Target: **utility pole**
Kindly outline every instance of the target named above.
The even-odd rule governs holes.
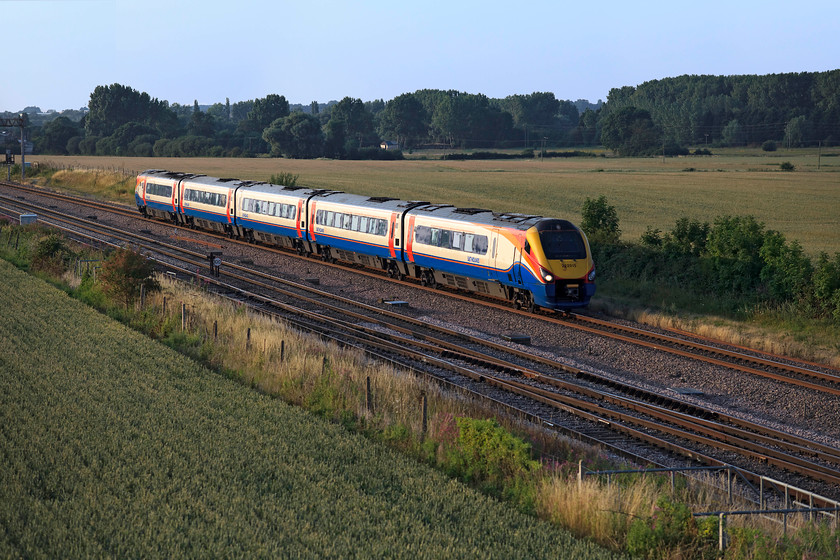
[[[16,126],[20,127],[21,155],[21,181],[25,180],[25,140],[24,136],[25,116],[22,112],[18,118],[0,118],[0,127],[14,127]]]

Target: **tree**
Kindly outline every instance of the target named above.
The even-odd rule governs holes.
[[[407,93],[394,98],[386,104],[380,119],[380,134],[384,139],[394,138],[401,147],[414,147],[427,132],[429,116],[420,102],[413,94]]]
[[[191,116],[189,124],[187,126],[187,134],[208,137],[213,137],[215,130],[215,120],[212,115],[200,111],[196,111]]]
[[[70,138],[77,137],[80,131],[76,123],[65,117],[60,116],[44,125],[40,148],[41,152],[56,154],[66,154],[68,145]]]
[[[178,128],[177,117],[168,107],[166,103],[153,99],[146,93],[141,93],[129,87],[118,84],[114,84],[110,86],[97,86],[91,96],[88,107],[89,111],[85,123],[85,128],[87,136],[110,136],[121,125],[131,122],[137,122],[155,127],[164,135],[172,134]]]
[[[275,120],[263,133],[262,137],[271,147],[271,153],[275,156],[281,155],[291,158],[311,158],[320,157],[323,152],[324,138],[319,119],[317,117],[300,112],[295,112],[287,117]]]
[[[646,155],[652,153],[661,143],[662,133],[656,128],[648,111],[631,106],[627,106],[610,113],[601,121],[601,141],[604,146],[624,156]]]
[[[676,221],[675,225],[672,231],[665,235],[662,243],[664,250],[674,253],[683,254],[688,254],[698,257],[705,252],[710,226],[708,222],[701,223],[696,220],[690,220],[686,217],[682,217]]]
[[[551,92],[535,92],[528,95],[514,95],[506,97],[502,102],[501,107],[511,114],[514,126],[521,129],[527,126],[549,126],[553,124],[558,114],[561,104]],[[574,122],[577,124],[577,117]]]
[[[721,289],[732,290],[736,293],[747,293],[755,288],[759,280],[759,275],[763,265],[760,252],[765,236],[764,224],[758,221],[752,216],[723,216],[717,218],[708,236],[706,250],[711,259]]]
[[[253,102],[253,106],[247,115],[247,120],[251,131],[260,133],[275,121],[280,118],[289,117],[289,104],[285,97],[277,94],[269,94],[265,98],[257,99]]]
[[[740,145],[744,143],[744,139],[742,127],[737,119],[733,119],[726,124],[721,133],[723,143],[730,146]]]
[[[769,296],[779,302],[787,301],[803,295],[810,282],[813,272],[813,265],[797,241],[787,244],[783,233],[771,230],[766,232],[760,253],[763,264],[760,274],[760,279],[765,283]]]
[[[361,99],[353,99],[349,97],[345,97],[331,109],[329,120],[325,128],[325,149],[328,156],[341,157],[353,149],[360,148],[365,144],[377,140],[374,129],[372,116],[366,109]]]
[[[149,135],[155,138],[150,142],[154,143],[160,136],[158,130],[153,127],[137,122],[131,122],[121,125],[110,137],[115,148],[120,148],[124,150],[135,140],[139,137]]]
[[[606,197],[602,195],[595,199],[591,199],[587,197],[583,205],[581,226],[588,238],[594,242],[598,242],[608,244],[614,244],[618,243],[621,231],[619,227],[619,219],[615,207],[608,204]]]
[[[145,290],[150,293],[159,289],[159,284],[153,276],[154,272],[154,264],[138,253],[126,248],[119,248],[108,257],[103,263],[99,278],[104,292],[115,299],[124,303],[127,308],[140,294],[141,286],[145,286]]]
[[[801,115],[791,119],[786,125],[784,131],[784,144],[789,147],[799,147],[804,145],[805,141],[810,135],[808,129],[809,128],[806,117]]]

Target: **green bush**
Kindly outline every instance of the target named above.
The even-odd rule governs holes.
[[[662,496],[658,500],[652,516],[648,519],[636,519],[631,525],[627,538],[627,550],[632,555],[645,558],[654,558],[662,551],[667,550],[671,551],[680,550],[698,552],[698,528],[690,510],[686,504],[671,501],[667,496]]]
[[[615,207],[608,204],[606,197],[603,194],[596,199],[591,199],[587,197],[583,205],[581,227],[591,241],[598,243],[618,243],[621,231],[619,227],[619,219]]]
[[[123,301],[127,306],[140,296],[141,285],[148,293],[159,290],[160,286],[153,276],[154,270],[154,264],[138,253],[129,249],[121,248],[112,253],[103,263],[100,277],[103,291],[118,301]]]
[[[272,174],[269,180],[269,182],[273,184],[287,186],[291,187],[296,186],[299,175],[288,172],[281,172],[276,174]]]
[[[450,474],[477,485],[484,491],[497,497],[508,499],[517,504],[523,511],[533,511],[536,493],[534,481],[532,477],[540,468],[539,462],[531,459],[531,445],[507,432],[493,419],[483,420],[457,416],[455,420],[458,428],[457,438],[444,454],[442,465]]]
[[[762,150],[768,152],[774,152],[777,150],[777,146],[775,142],[771,140],[764,141],[761,147]]]
[[[795,169],[795,165],[788,161],[780,163],[780,170],[785,171],[794,171]]]

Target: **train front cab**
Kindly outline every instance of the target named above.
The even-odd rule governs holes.
[[[536,305],[550,309],[565,310],[587,306],[595,291],[595,269],[588,242],[584,233],[570,222],[556,219],[545,219],[540,221],[526,232],[526,245],[523,256],[529,259],[535,273],[528,283],[533,283],[530,287]]]
[[[138,209],[144,217],[163,219],[178,223],[179,183],[185,178],[194,176],[192,175],[161,170],[148,170],[137,176],[135,191],[135,198]]]

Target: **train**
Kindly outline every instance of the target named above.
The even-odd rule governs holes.
[[[166,220],[180,225],[214,231],[234,238],[277,246],[332,262],[338,260],[384,271],[391,277],[417,279],[423,286],[446,286],[509,301],[516,309],[566,311],[587,306],[595,292],[595,266],[585,232],[567,220],[477,208],[461,208],[448,204],[403,200],[382,196],[366,196],[338,191],[151,169],[136,176],[135,197],[138,209],[144,217]]]

